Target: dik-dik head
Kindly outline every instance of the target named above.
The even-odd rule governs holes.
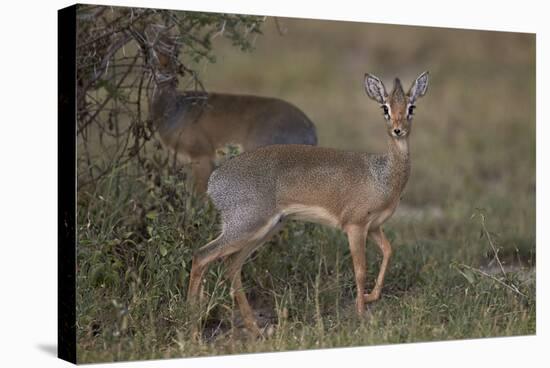
[[[161,35],[148,43],[146,58],[146,62],[153,72],[157,83],[164,83],[168,82],[173,83],[177,80],[177,75],[182,73],[181,65],[178,60],[179,52],[178,46],[175,37],[168,35]]]
[[[367,95],[372,99],[380,103],[385,118],[387,122],[387,130],[389,135],[394,138],[405,138],[410,134],[411,128],[411,123],[413,118],[416,100],[420,97],[424,96],[427,90],[428,82],[428,72],[426,71],[418,76],[407,93],[404,92],[400,80],[396,77],[392,91],[388,94],[382,81],[376,76],[369,74],[365,74],[365,87]]]

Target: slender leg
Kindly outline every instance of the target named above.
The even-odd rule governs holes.
[[[201,308],[200,304],[201,298],[200,293],[202,277],[209,263],[228,255],[238,251],[241,242],[237,241],[231,242],[223,232],[220,236],[198,250],[193,258],[188,290],[187,297],[187,301],[190,307],[191,317],[198,322],[193,324],[192,331],[193,340],[200,340],[200,335],[199,329],[200,323],[199,312]]]
[[[366,302],[370,302],[378,300],[380,297],[381,290],[383,286],[385,273],[386,273],[387,267],[392,254],[392,250],[391,245],[385,236],[381,227],[373,231],[369,234],[376,243],[380,249],[382,253],[383,257],[379,272],[376,281],[375,285],[371,293],[366,293],[364,296]]]
[[[192,162],[191,166],[194,183],[195,191],[200,194],[205,193],[207,190],[208,180],[212,171],[214,167],[213,163],[210,157],[206,156],[201,156]]]
[[[242,283],[240,277],[240,272],[242,265],[250,253],[267,239],[280,225],[279,219],[275,216],[265,222],[255,219],[249,222],[239,217],[238,224],[230,221],[224,225],[228,228],[217,238],[198,250],[194,256],[191,270],[187,300],[191,308],[193,315],[200,310],[200,285],[205,270],[209,263],[221,258],[232,255],[229,273],[231,277],[233,293],[240,308],[246,325],[253,332],[259,334],[252,311],[242,290]],[[200,323],[196,323],[193,327],[192,335],[197,340],[200,335],[198,329]]]
[[[231,283],[231,293],[238,306],[245,325],[250,332],[256,337],[262,336],[252,309],[247,300],[243,287],[241,277],[242,266],[253,251],[260,247],[266,241],[277,231],[282,227],[282,223],[274,223],[267,226],[273,226],[271,230],[267,231],[266,235],[249,243],[240,251],[230,256],[228,260],[228,265],[227,272],[228,278]]]
[[[244,323],[248,330],[256,337],[262,336],[259,329],[252,309],[247,300],[242,284],[241,275],[242,265],[251,252],[246,249],[231,257],[231,262],[228,268],[228,278],[231,283],[231,294],[237,303]]]
[[[239,249],[236,245],[231,244],[223,232],[219,237],[215,239],[199,249],[198,249],[193,258],[188,290],[187,297],[187,301],[191,304],[196,304],[197,299],[203,274],[208,264],[217,259],[235,252]]]
[[[363,315],[365,308],[365,302],[364,295],[366,276],[366,258],[365,243],[368,229],[360,226],[351,226],[346,229],[354,269],[357,292],[356,307],[359,316]]]

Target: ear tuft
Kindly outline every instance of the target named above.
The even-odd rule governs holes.
[[[365,74],[364,84],[365,90],[368,96],[372,99],[382,104],[385,103],[387,95],[385,88],[381,80],[377,77],[368,73]]]
[[[428,83],[429,79],[428,77],[429,73],[430,72],[426,71],[419,75],[411,87],[409,94],[410,102],[413,103],[417,100],[416,99],[425,95],[427,91]]]

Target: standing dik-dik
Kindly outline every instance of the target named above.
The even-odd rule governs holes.
[[[415,103],[418,98],[426,94],[428,83],[428,73],[424,72],[416,79],[406,94],[399,80],[395,79],[392,91],[388,94],[380,79],[370,74],[365,75],[365,88],[368,96],[382,106],[388,137],[388,152],[383,154],[372,154],[301,145],[264,147],[233,158],[214,171],[209,181],[208,193],[216,207],[221,212],[222,230],[221,235],[197,251],[193,259],[188,295],[189,304],[197,306],[202,276],[208,264],[225,256],[228,263],[227,275],[231,283],[232,294],[238,305],[247,328],[256,334],[260,333],[241,284],[241,267],[249,255],[266,241],[282,224],[284,219],[291,218],[329,225],[343,230],[347,235],[354,268],[357,293],[356,304],[357,314],[363,314],[366,303],[379,299],[385,274],[392,251],[391,246],[382,230],[382,224],[389,219],[396,209],[410,173],[409,138]],[[374,288],[371,293],[365,293],[366,264],[365,245],[368,234],[381,250],[383,257]]]
[[[196,191],[205,192],[209,176],[214,168],[214,162],[217,150],[231,144],[239,146],[244,152],[268,145],[281,144],[294,144],[317,145],[316,127],[303,112],[293,105],[280,99],[246,95],[241,95],[187,91],[177,91],[177,78],[171,77],[159,82],[150,105],[150,116],[156,127],[164,146],[174,152],[180,160],[190,162]],[[159,52],[157,57],[160,73],[174,76],[175,62]]]

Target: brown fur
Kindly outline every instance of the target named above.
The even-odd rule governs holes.
[[[287,217],[326,224],[341,229],[347,234],[356,278],[357,294],[356,307],[359,314],[363,313],[365,303],[379,299],[386,269],[391,255],[391,247],[384,235],[381,226],[395,211],[410,174],[409,136],[411,118],[407,116],[407,107],[426,92],[427,74],[423,73],[417,80],[406,96],[398,79],[389,95],[378,78],[368,79],[367,92],[370,97],[390,107],[391,112],[387,122],[388,150],[386,154],[372,154],[301,145],[274,145],[247,152],[228,161],[214,172],[209,180],[208,193],[221,215],[223,227],[221,235],[198,251],[194,257],[187,301],[195,305],[203,272],[210,262],[230,255],[230,277],[238,305],[248,328],[255,333],[260,333],[243,291],[234,289],[241,285],[240,272],[242,265],[250,253],[268,239]],[[369,233],[383,254],[383,261],[373,291],[369,294],[364,292],[366,273],[365,242]],[[420,82],[425,82],[422,90],[413,88]],[[394,133],[398,128],[407,133]]]
[[[197,191],[205,192],[208,178],[213,168],[217,150],[231,143],[238,146],[245,151],[272,144],[302,144],[317,145],[316,131],[314,125],[304,113],[289,103],[278,99],[255,96],[212,93],[178,92],[171,83],[166,86],[162,86],[153,99],[151,106],[151,117],[156,126],[163,144],[178,156],[181,160],[191,162]]]

